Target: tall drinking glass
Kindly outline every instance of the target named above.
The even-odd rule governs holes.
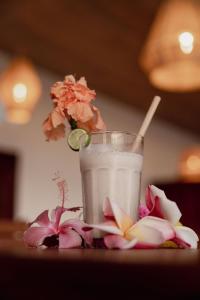
[[[141,139],[137,145],[137,149],[133,148],[136,137],[137,136],[127,132],[113,131],[105,131],[107,132],[96,133],[92,133],[91,138],[91,143],[86,147],[82,147],[80,151],[80,166],[82,178],[83,201],[84,221],[90,224],[97,224],[103,222],[103,203],[106,197],[115,202],[128,214],[136,221],[138,217],[138,209],[140,194],[141,178],[141,174],[143,162],[143,140],[142,136]]]

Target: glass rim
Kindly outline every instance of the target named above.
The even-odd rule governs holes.
[[[127,131],[113,130],[106,130],[104,131],[93,131],[89,134],[94,135],[109,134],[116,133],[123,134],[137,138],[135,137],[139,136],[137,137],[140,138],[142,140],[145,138],[141,135],[135,134],[137,133],[132,133]]]

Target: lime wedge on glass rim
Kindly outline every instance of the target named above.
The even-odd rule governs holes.
[[[78,128],[71,131],[68,137],[68,144],[71,149],[75,151],[79,151],[81,146],[84,147],[88,146],[90,143],[91,138],[87,131],[83,129]]]

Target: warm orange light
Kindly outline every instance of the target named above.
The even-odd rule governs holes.
[[[14,101],[17,103],[20,103],[25,101],[27,96],[27,88],[25,84],[22,83],[18,83],[14,85],[12,92]]]
[[[0,77],[0,90],[1,98],[4,104],[7,114],[7,120],[14,123],[22,124],[27,123],[30,119],[34,108],[39,98],[41,91],[41,86],[40,81],[36,72],[34,68],[30,62],[26,59],[15,59]]]
[[[200,89],[200,61],[199,57],[200,49],[200,1],[190,0],[169,0],[167,1],[163,1],[149,33],[145,46],[142,52],[140,62],[142,67],[147,74],[150,81],[154,86],[160,89],[173,92],[185,92]]]
[[[187,32],[181,32],[183,33],[179,34],[178,38],[180,46],[181,51],[186,54],[190,54],[192,52],[193,48],[194,38],[192,34],[193,33]]]
[[[194,171],[199,171],[200,173],[200,156],[194,155],[190,155],[186,161],[186,165],[189,170]]]
[[[187,150],[182,154],[180,166],[181,177],[186,181],[191,181],[200,182],[200,148],[196,147],[197,148],[194,148]]]

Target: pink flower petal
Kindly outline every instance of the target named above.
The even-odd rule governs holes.
[[[81,77],[77,82],[77,83],[82,85],[86,87],[87,87],[87,81],[86,83],[85,77]]]
[[[93,118],[93,113],[90,104],[89,104],[82,102],[77,102],[75,103],[71,103],[68,107],[67,111],[70,116],[75,120],[84,123],[88,121]]]
[[[91,108],[93,113],[93,117],[86,122],[81,122],[79,119],[77,123],[78,128],[80,128],[84,129],[89,132],[93,132],[105,130],[106,128],[106,127],[105,123],[104,123],[99,111],[95,106],[91,105]]]
[[[176,234],[175,241],[180,247],[185,248],[189,248],[196,249],[198,244],[199,239],[197,235],[191,228],[183,226],[175,226],[175,232]]]
[[[33,222],[29,223],[29,226],[33,225],[32,224],[36,223],[41,226],[48,227],[50,224],[50,222],[48,214],[48,210],[46,210],[42,212]]]
[[[55,128],[59,126],[60,124],[64,124],[65,118],[58,112],[54,109],[51,114],[51,118],[53,127]]]
[[[159,218],[153,217],[145,217],[139,221],[130,228],[126,233],[126,238],[130,240],[134,238],[138,238],[138,243],[145,245],[159,245],[165,242],[166,240],[171,239],[175,237],[175,233],[171,225],[168,221]]]
[[[112,203],[110,200],[110,206],[111,206],[114,217],[115,220],[119,228],[124,232],[133,225],[133,221],[127,213],[120,208],[118,204],[112,201]]]
[[[93,123],[93,130],[97,131],[101,130],[105,130],[106,128],[106,126],[101,116],[99,109],[93,105],[92,108],[94,114]]]
[[[151,211],[153,208],[154,204],[154,200],[151,194],[151,185],[148,185],[147,189],[146,187],[145,198],[147,208]]]
[[[64,77],[66,78],[65,79],[64,82],[67,83],[71,83],[75,84],[76,82],[76,81],[73,75],[68,75]]]
[[[53,127],[51,118],[51,114],[50,113],[43,123],[43,130],[45,134],[47,131],[51,131]]]
[[[87,83],[84,77],[83,77],[73,86],[73,90],[76,97],[78,101],[79,101],[83,102],[88,103],[95,99],[96,95],[95,91],[94,90],[90,90],[87,86]]]
[[[107,221],[105,222],[100,224],[94,225],[96,224],[90,224],[84,227],[88,228],[92,228],[101,230],[101,231],[113,234],[123,235],[123,233],[118,227],[116,223],[112,221]]]
[[[176,203],[168,199],[163,191],[152,185],[148,187],[147,197],[146,200],[147,206],[150,211],[150,215],[164,218],[171,222],[173,224],[177,224],[181,217],[181,213]]]
[[[51,215],[51,220],[52,224],[56,227],[54,228],[58,228],[62,214],[67,211],[68,211],[68,209],[61,206],[57,206],[56,208],[52,210]]]
[[[24,234],[24,241],[28,246],[32,247],[36,247],[41,246],[45,238],[51,236],[55,234],[55,233],[52,228],[46,227],[31,227],[27,229]]]
[[[114,215],[113,214],[112,208],[110,203],[110,199],[108,197],[104,200],[103,205],[103,209],[104,217],[106,218],[113,219]]]
[[[159,218],[151,216],[147,216],[140,220],[137,224],[139,223],[139,225],[141,224],[152,228],[157,230],[161,232],[164,239],[167,240],[168,240],[174,237],[175,233],[173,226],[166,220]]]
[[[54,98],[58,98],[62,96],[64,92],[64,87],[63,82],[59,82],[61,81],[57,82],[54,84],[53,85],[51,88],[51,97]]]
[[[140,204],[139,209],[139,217],[140,219],[146,217],[144,216],[148,216],[150,213],[149,209],[144,205],[142,204]]]
[[[160,206],[160,198],[157,196],[153,197],[155,196],[152,195],[151,186],[149,185],[146,191],[146,200],[147,208],[149,211],[148,215],[155,216],[155,217],[164,218],[164,216]]]
[[[134,247],[137,243],[137,239],[132,239],[134,240],[129,241],[122,237],[118,235],[108,235],[104,237],[104,242],[107,248],[110,249],[130,249]]]
[[[59,248],[76,248],[81,246],[82,242],[82,240],[79,234],[70,228],[63,228],[61,233],[59,235]]]
[[[44,121],[43,126],[43,131],[47,139],[47,141],[52,140],[56,140],[65,136],[65,125],[63,124],[58,125],[55,129],[52,123],[51,116],[50,114],[49,117]]]
[[[87,231],[83,230],[84,226],[86,229],[87,225],[85,223],[78,219],[71,219],[66,221],[61,224],[60,229],[61,233],[66,228],[71,228],[75,230],[85,241],[88,245],[91,245],[92,243],[92,235],[91,231]]]

